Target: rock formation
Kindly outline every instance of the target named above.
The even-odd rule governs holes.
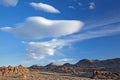
[[[29,71],[29,69],[26,69],[28,68],[21,66],[23,65],[21,65],[14,67],[10,66],[6,67],[4,66],[0,67],[0,75],[5,76],[21,76],[26,77],[26,76]]]

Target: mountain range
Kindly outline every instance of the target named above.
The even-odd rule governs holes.
[[[120,72],[120,58],[112,58],[114,59],[99,60],[95,60],[83,59],[74,64],[66,63],[62,65],[54,64],[56,63],[51,63],[45,66],[36,65],[32,65],[32,66],[28,68],[34,69],[45,70],[49,71],[53,71],[57,72],[55,71],[59,72],[68,70],[72,72],[75,71],[77,72],[82,71],[87,71],[100,70],[109,71],[116,72]]]

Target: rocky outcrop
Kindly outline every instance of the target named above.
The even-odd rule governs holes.
[[[22,66],[23,65],[21,65],[14,67],[10,66],[6,67],[4,66],[0,67],[0,74],[3,76],[11,76],[15,75],[20,76],[27,76],[25,75],[29,72],[29,68],[28,70],[27,68]]]

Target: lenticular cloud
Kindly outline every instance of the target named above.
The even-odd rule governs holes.
[[[59,37],[69,35],[75,33],[79,31],[83,25],[84,24],[80,21],[76,20],[50,20],[43,17],[36,16],[34,17],[28,17],[23,23],[19,23],[16,27],[17,28],[6,27],[0,28],[4,31],[12,33],[20,37],[25,38],[39,39],[43,38],[52,37]]]
[[[83,25],[84,24],[80,21],[76,20],[50,20],[43,17],[36,16],[34,17],[28,17],[24,22],[17,24],[15,28],[10,27],[6,27],[0,28],[0,30],[7,32],[8,32],[12,33],[18,36],[23,38],[38,39],[42,39],[51,37],[52,38],[58,38],[64,36],[70,35],[79,31]],[[29,58],[38,60],[43,59],[47,56],[52,56],[62,48],[67,45],[67,42],[63,41],[65,40],[52,39],[52,40],[44,42],[27,42],[23,43],[25,44],[27,48],[26,47],[25,54],[30,57]]]
[[[54,7],[50,5],[42,3],[39,3],[31,2],[30,5],[37,10],[41,10],[45,12],[54,13],[60,13],[60,11]]]

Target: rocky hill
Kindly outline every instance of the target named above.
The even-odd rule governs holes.
[[[114,59],[100,60],[91,60],[85,59],[81,60],[75,64],[74,65],[74,66],[83,68],[94,67],[98,67],[111,68],[117,68],[115,67],[120,68],[120,58],[114,58]]]
[[[74,64],[66,63],[62,65],[54,64],[56,63],[51,63],[45,66],[42,66],[42,68],[49,70],[53,69],[51,70],[56,71],[54,70],[58,71],[61,70],[65,68],[66,69],[77,69],[77,71],[82,71],[91,69],[89,70],[91,71],[96,69],[99,70],[106,70],[104,71],[108,70],[114,72],[120,72],[120,58],[114,58],[114,59],[100,60],[95,60],[83,59],[78,62]],[[41,66],[36,66],[36,68],[41,68]],[[35,68],[35,64],[34,66],[29,67],[31,68]]]
[[[61,65],[56,64],[53,62],[52,62],[44,67],[49,68],[51,68],[61,66]]]
[[[104,69],[107,70],[114,72],[120,72],[120,58],[114,58],[114,59],[100,60],[91,60],[85,59],[81,60],[72,66],[75,66],[73,67],[86,68],[100,68],[104,70]]]
[[[61,66],[69,67],[73,67],[73,64],[67,63],[66,63]]]

